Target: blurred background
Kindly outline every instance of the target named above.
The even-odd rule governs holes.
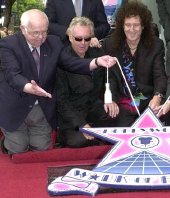
[[[9,30],[9,31],[14,32],[19,30],[19,25],[20,21],[19,20],[22,13],[26,10],[33,8],[37,8],[41,10],[43,10],[46,4],[46,0],[0,0],[0,28],[4,27]],[[105,11],[108,19],[109,24],[110,24],[112,28],[114,25],[115,13],[116,15],[117,10],[121,5],[123,3],[127,2],[128,0],[106,0],[102,0],[105,7]],[[160,36],[164,41],[163,34],[163,29],[160,24],[159,22],[159,18],[157,9],[157,5],[155,0],[137,0],[136,1],[140,1],[147,5],[148,7],[151,11],[153,16],[154,22],[158,27],[160,35]],[[128,1],[134,1],[136,0],[130,0]]]

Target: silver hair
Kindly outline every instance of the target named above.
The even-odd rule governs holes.
[[[78,25],[83,26],[89,26],[91,31],[91,36],[94,36],[94,24],[89,18],[85,17],[74,17],[70,23],[68,28],[66,32],[68,36],[69,35],[71,34],[73,29],[74,29],[74,27]]]
[[[42,16],[43,18],[47,20],[47,24],[49,24],[49,22],[48,18],[46,14],[40,10],[36,9],[30,9],[32,10],[28,10],[23,13],[20,19],[20,22],[21,26],[27,26],[31,23],[36,20],[35,16],[38,14]]]

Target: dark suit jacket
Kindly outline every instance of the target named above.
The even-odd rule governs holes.
[[[95,109],[95,115],[93,120],[98,119],[106,114],[103,107],[103,102],[99,99],[102,89],[103,84],[104,86],[104,68],[100,67],[92,71],[92,76],[86,75],[74,74],[67,71],[61,70],[63,69],[58,68],[57,89],[57,105],[58,115],[59,127],[62,129],[74,129],[78,127],[82,126],[88,123],[87,119],[87,115]],[[103,50],[96,48],[89,48],[87,52],[85,57],[88,58],[97,57],[103,55]],[[77,56],[70,45],[66,49],[68,53],[72,54],[73,56]]]
[[[24,37],[21,33],[19,33],[0,40],[0,58],[2,66],[1,65],[0,76],[0,126],[7,130],[12,131],[18,128],[22,123],[34,105],[37,99],[39,103],[48,120],[52,127],[56,127],[55,107],[56,97],[55,89],[56,75],[56,71],[58,64],[63,66],[67,70],[76,72],[89,74],[89,67],[88,67],[90,60],[83,60],[73,57],[66,53],[62,52],[63,45],[58,37],[52,35],[47,37],[46,41],[41,45],[40,50],[40,68],[39,79],[38,76],[36,66],[32,55],[28,45]],[[52,99],[41,97],[36,96],[22,92],[26,83],[30,82],[30,80],[34,80],[44,89],[48,92],[52,94]]]
[[[166,42],[169,42],[170,40],[170,1],[168,0],[156,0],[158,9],[158,13],[160,18],[160,24],[163,26],[164,30],[164,34]]]
[[[50,24],[49,25],[49,32],[50,34],[54,34],[60,37],[62,40],[66,38],[66,31],[71,21],[76,15],[74,7],[72,0],[48,0],[47,3],[45,11],[49,19]],[[84,0],[82,10],[82,16],[88,17],[89,18],[93,21],[95,28],[95,36],[99,39],[101,39],[105,37],[109,31],[110,27],[107,21],[107,17],[106,17],[102,0]]]
[[[157,92],[164,94],[166,93],[167,83],[167,78],[165,73],[164,58],[164,45],[162,40],[156,37],[155,37],[153,45],[149,48],[145,48],[145,46],[141,42],[138,47],[136,54],[135,63],[135,79],[138,87],[142,93],[150,98],[153,97],[154,93]],[[124,81],[120,72],[118,65],[112,67],[109,72],[111,87],[113,99],[116,103],[122,95],[123,96],[124,96],[123,89],[123,83]],[[122,53],[120,48],[120,50],[116,50],[112,48],[111,41],[112,37],[109,37],[104,43],[104,49],[106,53],[117,57],[120,63],[120,65],[123,65],[122,58]]]

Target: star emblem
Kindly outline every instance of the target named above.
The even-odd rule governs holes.
[[[142,177],[146,175],[156,175],[160,180],[159,176],[164,175],[170,174],[170,155],[169,151],[170,141],[170,127],[164,127],[156,116],[155,116],[149,107],[136,121],[131,127],[121,128],[94,128],[82,129],[82,131],[97,137],[108,141],[114,144],[112,148],[97,165],[93,170],[93,172],[106,173],[116,175],[121,175],[121,177],[133,176]],[[158,182],[157,187],[164,186]],[[136,183],[135,186],[136,189]]]
[[[96,194],[100,185],[108,186],[113,188],[132,189],[136,190],[141,189],[170,189],[170,154],[169,150],[170,144],[170,127],[166,127],[165,128],[149,107],[135,122],[131,127],[121,128],[82,128],[81,131],[88,134],[108,141],[114,144],[111,149],[96,166],[92,171],[78,168],[71,169],[66,175],[53,181],[48,187],[49,192],[54,195],[68,194],[73,192],[94,195]]]

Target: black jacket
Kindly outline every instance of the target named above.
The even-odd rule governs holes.
[[[9,131],[13,131],[17,129],[23,122],[34,105],[37,99],[48,121],[54,129],[57,126],[55,113],[56,107],[56,90],[54,89],[56,80],[56,74],[57,66],[60,65],[66,69],[73,72],[77,72],[89,74],[89,64],[91,60],[85,60],[78,59],[67,54],[62,51],[63,45],[58,37],[52,35],[47,37],[46,41],[41,45],[40,50],[40,69],[39,78],[37,72],[36,65],[26,40],[24,36],[20,33],[0,39],[0,58],[1,62],[0,79],[0,110],[1,114],[0,119],[0,127],[2,127]],[[40,97],[29,94],[24,93],[23,89],[26,83],[30,82],[31,80],[35,80],[40,86],[48,92],[52,94],[52,99],[44,97]]]
[[[86,75],[74,74],[64,70],[58,68],[57,81],[57,105],[58,115],[59,127],[62,129],[74,128],[82,126],[87,123],[86,118],[87,114],[93,108],[99,106],[100,111],[96,109],[96,113],[98,112],[99,118],[102,110],[103,103],[99,99],[104,81],[104,68],[101,67],[94,70],[90,75]],[[92,58],[97,57],[103,55],[103,50],[96,48],[90,48],[86,53],[85,58]],[[73,56],[77,56],[71,47],[72,46],[68,46],[66,50],[68,52]]]
[[[136,52],[135,65],[135,72],[134,70],[135,78],[138,87],[143,94],[149,98],[153,97],[154,93],[157,92],[164,94],[166,93],[167,85],[167,78],[165,73],[164,56],[164,45],[162,40],[156,37],[155,37],[153,45],[149,48],[145,48],[145,47],[142,42],[140,43]],[[123,79],[119,68],[117,64],[116,66],[112,67],[109,72],[111,88],[112,92],[113,99],[116,103],[122,95],[123,96],[124,96],[123,89],[122,90],[123,84]],[[120,65],[123,65],[122,60],[122,53],[121,49],[119,50],[115,50],[112,45],[110,45],[112,37],[109,37],[104,43],[104,45],[105,53],[117,57],[120,63]]]
[[[49,25],[49,34],[54,34],[58,36],[63,40],[66,38],[66,31],[71,21],[76,15],[74,7],[72,0],[47,0],[47,3],[45,11],[49,19],[50,24]],[[101,39],[105,37],[108,33],[110,29],[110,25],[108,24],[107,17],[106,17],[102,0],[84,0],[83,3],[82,12],[82,16],[88,17],[89,18],[93,21],[95,28],[95,36],[99,39]]]

